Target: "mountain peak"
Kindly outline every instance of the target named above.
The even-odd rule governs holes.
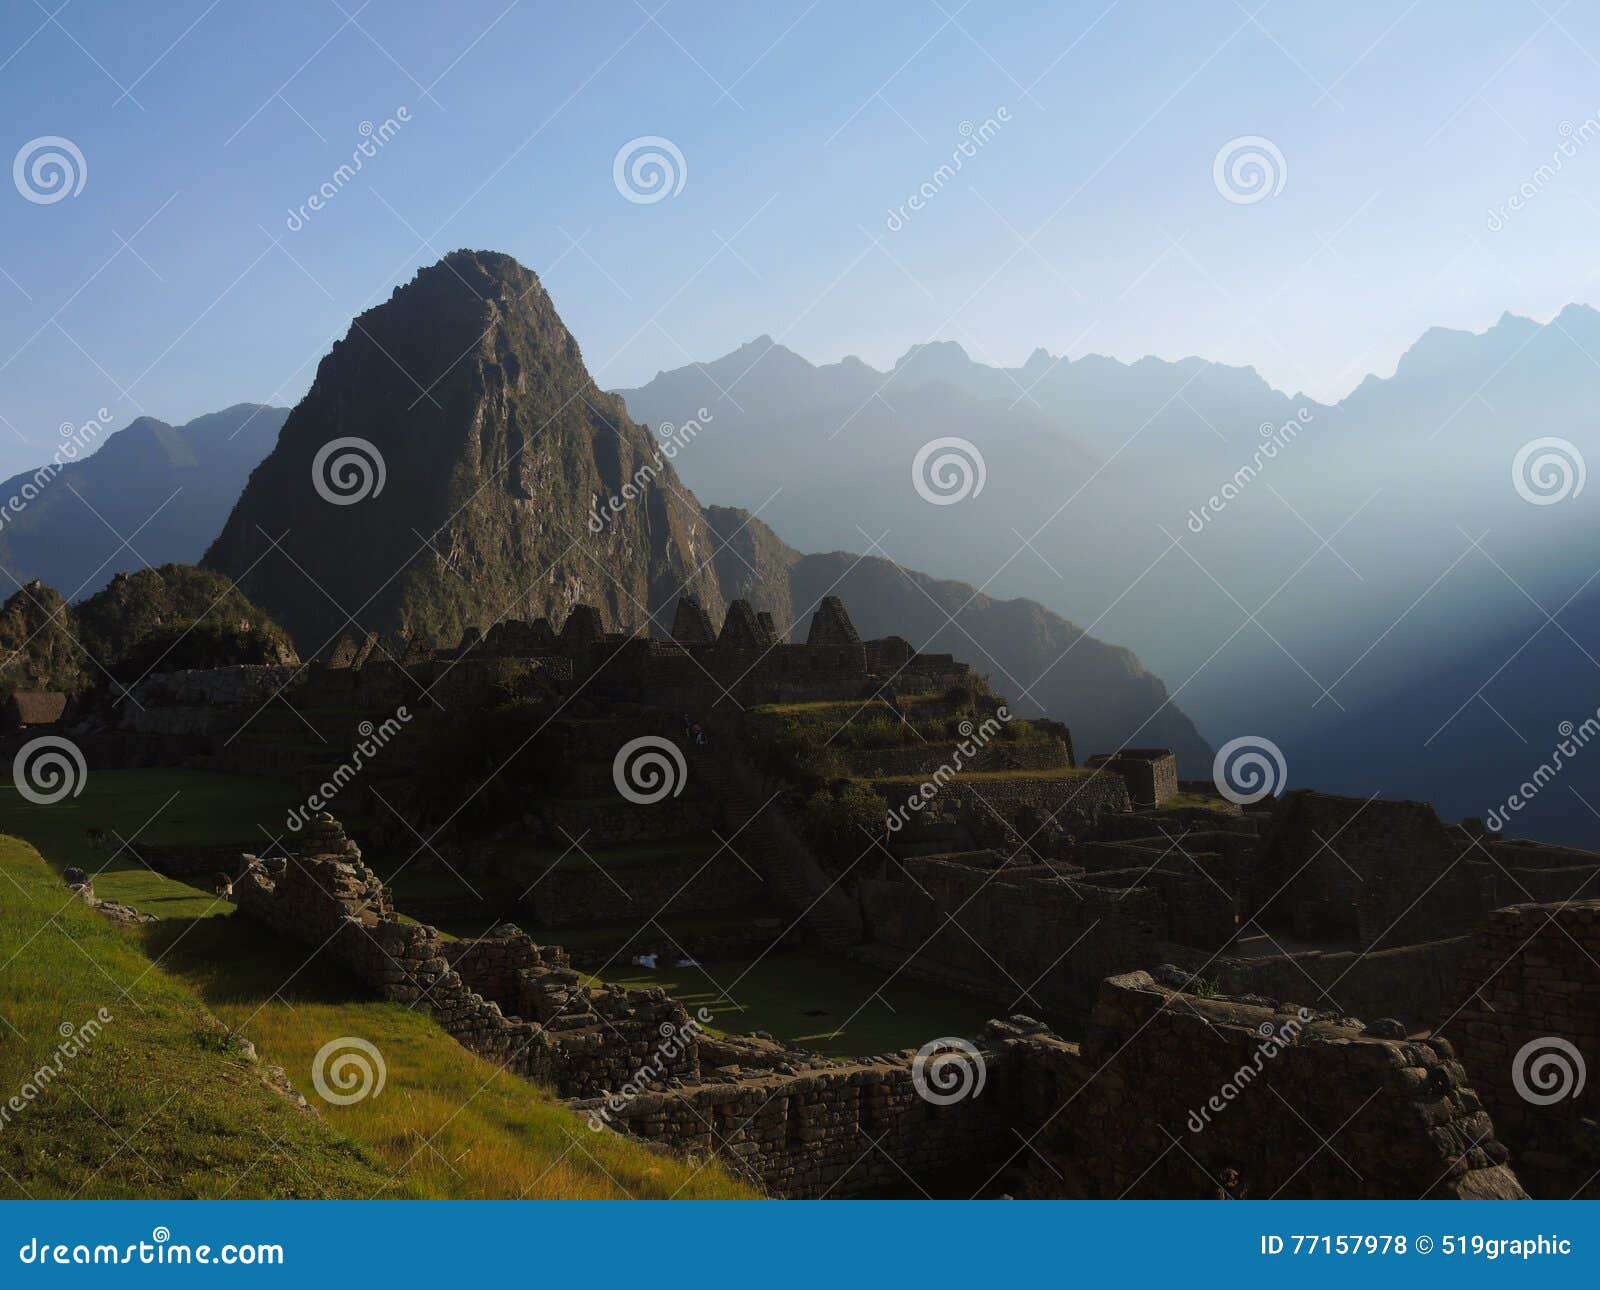
[[[925,342],[911,346],[895,365],[896,370],[915,361],[918,365],[969,365],[973,361],[963,346],[958,341],[947,340]]]
[[[463,249],[420,271],[382,304],[362,314],[322,360],[311,389],[290,415],[271,455],[258,467],[204,563],[232,576],[291,632],[305,655],[315,655],[346,630],[417,634],[451,645],[468,626],[484,629],[507,617],[563,619],[580,602],[597,607],[608,629],[634,626],[682,587],[715,611],[722,603],[708,564],[704,520],[651,435],[630,419],[619,398],[599,391],[538,276],[507,254]]]

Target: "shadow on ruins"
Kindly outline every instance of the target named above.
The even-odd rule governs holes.
[[[629,1132],[669,1152],[722,1161],[767,1192],[796,1196],[1498,1197],[1595,1195],[1600,1148],[1594,1087],[1545,1105],[1523,1097],[1516,1064],[1530,1043],[1557,1038],[1592,1056],[1600,1049],[1600,856],[1445,823],[1424,803],[1353,800],[1300,790],[1244,809],[1186,778],[1165,749],[1127,748],[1078,760],[1066,724],[1017,718],[968,665],[893,637],[862,642],[837,597],[820,602],[803,644],[779,639],[770,617],[734,600],[721,627],[685,595],[666,638],[604,631],[598,612],[579,604],[563,624],[503,622],[448,649],[374,637],[342,640],[326,660],[302,666],[231,667],[150,675],[127,702],[89,716],[82,742],[94,767],[181,765],[292,781],[316,808],[258,856],[161,852],[150,863],[183,878],[227,867],[239,913],[293,943],[319,945],[368,990],[428,1011],[465,1046],[566,1097],[597,1132]],[[663,945],[694,962],[816,952],[982,1002],[997,1018],[970,1041],[960,1098],[927,1087],[934,1064],[908,1051],[832,1059],[761,1035],[721,1035],[665,991],[586,985],[583,976]],[[625,792],[620,751],[653,740],[668,788]]]

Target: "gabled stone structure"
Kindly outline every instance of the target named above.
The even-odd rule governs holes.
[[[597,609],[588,605],[578,604],[573,607],[559,637],[559,646],[563,652],[576,655],[587,650],[588,645],[605,639],[604,623]]]
[[[374,659],[374,655],[379,642],[379,635],[374,632],[368,632],[357,647],[349,665],[353,668],[361,668]]]
[[[330,668],[349,668],[353,665],[361,650],[361,644],[353,635],[346,634],[341,636],[332,651],[326,665]]]
[[[484,640],[485,652],[493,657],[527,657],[549,652],[554,648],[555,638],[547,620],[541,619],[531,623],[521,620],[505,620],[493,626]]]
[[[861,640],[839,596],[830,595],[823,598],[814,615],[807,636],[807,645],[860,646]]]
[[[682,645],[690,647],[714,644],[717,638],[710,617],[695,597],[686,593],[679,597],[676,607],[671,632],[672,639]]]
[[[736,598],[729,604],[722,630],[717,639],[717,645],[720,650],[759,652],[774,643],[768,638],[748,601]]]

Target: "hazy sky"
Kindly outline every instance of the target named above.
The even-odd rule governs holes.
[[[1276,386],[1336,398],[1435,323],[1481,330],[1507,309],[1544,319],[1571,300],[1596,301],[1595,234],[1600,225],[1600,10],[1556,0],[1222,3],[771,0],[767,3],[348,0],[7,1],[0,9],[0,152],[23,163],[0,201],[0,470],[43,461],[60,426],[108,408],[117,426],[143,412],[175,422],[240,400],[295,402],[331,340],[418,267],[461,245],[507,250],[541,273],[601,383],[626,386],[769,332],[818,362],[853,353],[885,366],[914,342],[956,338],[977,357],[1017,364],[1031,351],[1206,357],[1255,367]],[[681,187],[655,202],[626,200],[613,175],[619,148],[646,135],[669,140],[682,158]],[[1227,200],[1213,165],[1227,143],[1250,136],[1275,173],[1260,201]],[[82,188],[51,202],[51,171],[31,171],[30,141],[66,138],[83,158]],[[358,173],[335,177],[368,136],[375,129]],[[324,183],[334,194],[321,210],[295,214]],[[1523,209],[1489,216],[1527,184]],[[926,182],[931,197],[891,219]],[[971,153],[938,177],[965,139]]]

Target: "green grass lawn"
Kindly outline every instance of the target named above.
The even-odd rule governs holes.
[[[1189,808],[1199,808],[1227,814],[1239,815],[1243,814],[1241,808],[1221,797],[1195,793],[1178,793],[1160,804],[1159,809],[1170,810]]]
[[[693,1011],[704,1005],[715,1016],[708,1028],[723,1033],[769,1032],[774,1038],[833,1056],[866,1056],[920,1045],[944,1036],[976,1036],[996,1010],[993,1005],[900,976],[885,985],[886,971],[853,962],[804,953],[773,953],[760,960],[719,962],[699,968],[665,968],[655,972],[618,962],[604,972],[603,980],[639,989],[658,986],[680,999]]]
[[[0,787],[0,831],[27,839],[58,869],[76,865],[95,875],[96,894],[103,899],[119,900],[162,917],[199,917],[220,911],[210,892],[154,873],[138,856],[142,848],[236,846],[242,851],[265,851],[271,839],[284,834],[286,813],[300,801],[289,785],[270,780],[179,769],[91,771],[80,794],[45,807],[26,801],[9,782]],[[107,843],[98,851],[90,846],[85,832],[91,828],[103,829]]]

